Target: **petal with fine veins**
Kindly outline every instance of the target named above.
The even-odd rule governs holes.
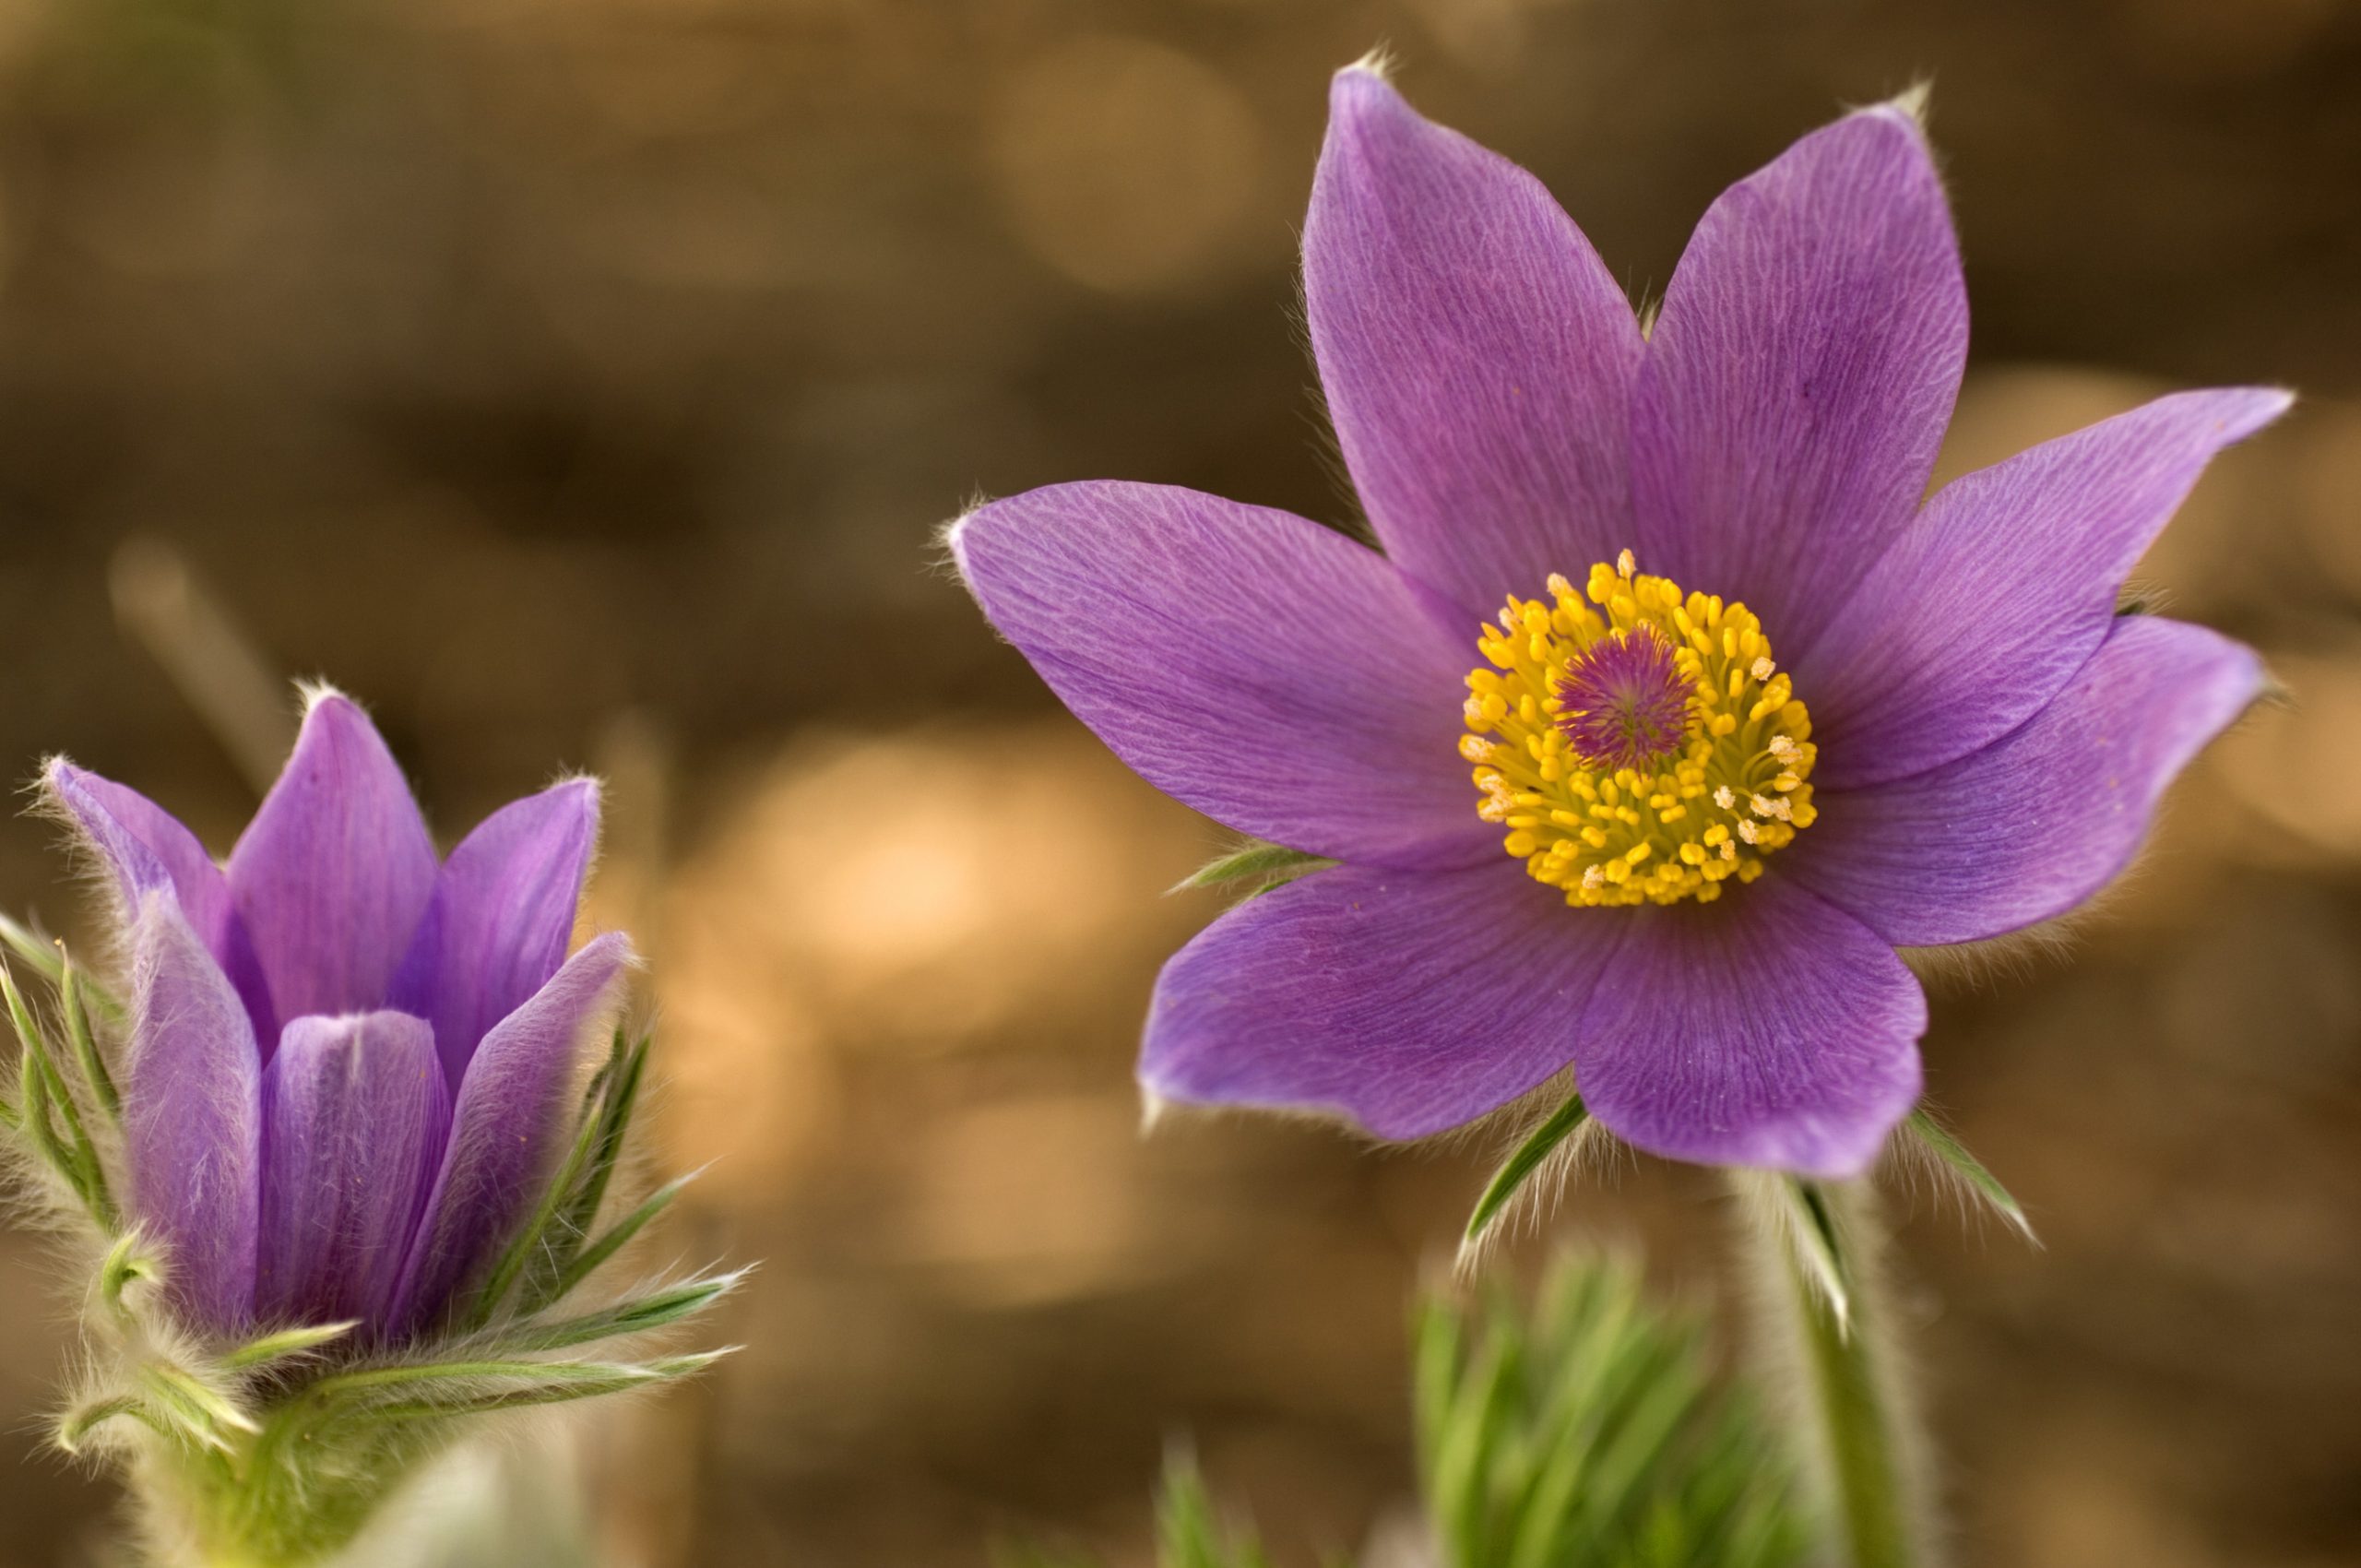
[[[291,757],[231,857],[228,873],[234,907],[245,923],[279,1017],[370,1011],[381,1006],[432,895],[437,870],[435,853],[407,782],[373,725],[351,701],[332,692],[313,702]]]
[[[167,887],[177,899],[191,929],[221,967],[248,1008],[257,1038],[276,1038],[275,1011],[243,922],[232,907],[228,880],[193,833],[175,817],[134,790],[77,766],[61,757],[49,764],[43,780],[52,797],[74,821],[107,865],[126,919],[136,909],[146,893]]]
[[[1845,912],[1773,872],[1715,901],[1625,911],[1629,932],[1582,1017],[1575,1075],[1587,1107],[1611,1132],[1649,1153],[1702,1163],[1767,1168],[1827,1178],[1853,1177],[1867,1169],[1918,1096],[1922,1078],[1917,1046],[1928,1016],[1920,985],[1883,940]]]
[[[587,1041],[604,1031],[620,1003],[620,981],[632,957],[628,941],[611,932],[587,943],[530,999],[485,1034],[460,1085],[447,1147],[388,1320],[396,1335],[430,1328],[460,1289],[474,1283],[530,1213],[564,1139],[575,1132],[566,1111],[578,1095],[576,1072]]]
[[[1725,192],[1703,217],[1674,273],[1639,374],[1633,414],[1634,546],[1643,570],[1667,575],[1692,589],[1746,602],[1782,647],[1804,648],[1917,507],[1952,409],[1967,347],[1967,304],[1952,218],[1920,125],[1902,108],[1886,106],[1857,113],[1802,138],[1772,164]]]
[[[259,1200],[261,1061],[245,1008],[170,894],[159,891],[144,896],[133,930],[133,1032],[123,1102],[131,1214],[167,1244],[172,1291],[196,1322],[219,1334],[235,1333],[251,1320],[255,1298]]]
[[[577,778],[508,805],[486,819],[456,848],[439,873],[433,899],[393,985],[392,1004],[432,1021],[445,1072],[451,1082],[460,1082],[479,1039],[533,994],[559,969],[571,937],[598,833],[599,797],[596,783]]]
[[[1169,961],[1156,989],[1139,1069],[1145,1089],[1168,1100],[1250,1106],[1341,1115],[1383,1138],[1417,1138],[1472,1122],[1548,1080],[1572,1058],[1582,1008],[1618,948],[1621,911],[1568,909],[1561,896],[1530,881],[1519,862],[1503,855],[1494,863],[1435,873],[1400,873],[1353,865],[1311,874],[1249,901],[1225,915]]]
[[[1819,797],[1820,821],[1790,857],[1795,876],[1900,946],[1935,945],[1983,940],[2059,916],[2094,894],[2130,862],[2167,785],[2203,745],[2240,715],[2264,689],[2262,667],[2254,652],[2207,629],[2141,615],[2118,619],[2105,642],[2062,694],[2024,725],[1975,754],[1909,778]]]
[[[1381,555],[1301,517],[1175,488],[1114,482],[1057,485],[987,505],[954,526],[949,541],[958,566],[991,624],[1023,652],[1068,707],[1150,783],[1231,827],[1312,853],[1389,865],[1465,864],[1497,851],[1497,835],[1476,815],[1477,796],[1457,747],[1476,627],[1455,636],[1447,615]]]
[[[1578,573],[1629,543],[1629,404],[1643,347],[1634,310],[1582,232],[1533,175],[1457,133],[1423,119],[1375,72],[1357,66],[1339,73],[1303,237],[1308,319],[1329,411],[1354,485],[1391,560],[1479,621],[1494,613],[1509,593],[1535,594],[1550,572]]]
[[[384,1011],[330,1018],[313,1016],[291,1020],[264,1075],[264,1160],[255,1315],[265,1323],[319,1324],[355,1320],[379,1326],[391,1301],[445,1139],[450,1108],[431,1028],[424,1020],[401,1012]]]
[[[2284,413],[2292,398],[2272,388],[2177,393],[1953,481],[1904,529],[1809,653],[1788,659],[1809,702],[1821,758],[1816,782],[1823,790],[1853,789],[1918,774],[1976,751],[2031,718],[2074,678],[2108,634],[2124,578],[2216,454]]]

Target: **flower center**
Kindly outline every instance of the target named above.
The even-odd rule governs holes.
[[[1470,672],[1461,754],[1475,766],[1480,816],[1506,826],[1505,847],[1537,881],[1563,889],[1572,906],[1713,901],[1728,880],[1753,881],[1763,861],[1816,819],[1809,778],[1816,755],[1808,711],[1776,667],[1759,620],[1741,604],[1682,590],[1667,578],[1638,575],[1629,550],[1612,565],[1594,564],[1584,590],[1553,574],[1544,600],[1512,599],[1477,644],[1487,664]]]

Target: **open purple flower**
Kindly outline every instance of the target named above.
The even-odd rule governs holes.
[[[131,1216],[169,1249],[173,1293],[184,1315],[210,1333],[360,1320],[374,1336],[398,1338],[431,1328],[506,1242],[540,1194],[555,1145],[573,1131],[580,1046],[611,1021],[631,951],[621,934],[605,934],[565,955],[597,832],[599,792],[589,780],[569,781],[494,813],[440,862],[400,771],[365,715],[344,696],[324,692],[312,700],[292,757],[224,867],[216,864],[184,826],[137,793],[57,759],[46,770],[46,790],[98,851],[117,894],[134,974],[123,1123]]]
[[[1342,862],[1232,909],[1170,960],[1151,1005],[1140,1075],[1157,1097],[1340,1112],[1384,1137],[1417,1137],[1472,1121],[1571,1068],[1591,1112],[1630,1143],[1679,1158],[1841,1176],[1862,1170],[1918,1096],[1926,1000],[1894,949],[1976,942],[2054,918],[2085,899],[2127,864],[2169,778],[2259,694],[2263,675],[2251,652],[2199,627],[2116,613],[2120,583],[2214,454],[2284,410],[2284,392],[2241,388],[2170,396],[1924,494],[1966,354],[1967,311],[1954,234],[1920,124],[1905,105],[1862,110],[1814,133],[1714,202],[1691,239],[1649,332],[1574,225],[1528,173],[1416,113],[1370,69],[1339,73],[1303,241],[1311,341],[1344,457],[1383,553],[1294,516],[1177,489],[1107,481],[1055,486],[983,506],[952,527],[950,548],[984,611],[1082,719],[1151,782],[1238,830]]]

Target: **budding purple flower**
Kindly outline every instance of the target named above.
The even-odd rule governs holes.
[[[224,1337],[264,1327],[358,1321],[379,1342],[433,1329],[492,1264],[540,1199],[560,1146],[572,1134],[581,1048],[611,1023],[632,951],[621,933],[605,934],[565,955],[597,835],[599,792],[590,780],[571,780],[495,812],[440,862],[401,772],[370,721],[347,697],[316,694],[290,761],[225,865],[216,865],[186,826],[136,792],[57,759],[44,784],[109,870],[134,970],[122,1123],[130,1218],[168,1251],[174,1303],[189,1325]]]

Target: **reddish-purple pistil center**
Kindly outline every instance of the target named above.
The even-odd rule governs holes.
[[[1572,659],[1558,680],[1554,693],[1561,707],[1555,723],[1585,766],[1600,769],[1645,768],[1679,751],[1688,731],[1691,685],[1680,674],[1671,647],[1653,630],[1644,626],[1608,636]]]

